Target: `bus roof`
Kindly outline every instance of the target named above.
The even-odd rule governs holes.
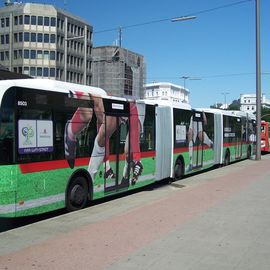
[[[136,101],[139,103],[143,103],[151,105],[165,106],[169,106],[169,107],[182,109],[191,110],[191,105],[187,103],[181,103],[183,102],[178,103],[167,100],[159,100],[145,99],[144,99]]]
[[[53,91],[57,92],[68,93],[71,91],[79,91],[87,94],[90,93],[102,96],[107,96],[106,92],[102,89],[97,87],[82,85],[72,83],[53,80],[47,79],[18,79],[14,80],[6,80],[0,81],[0,102],[6,90],[12,87],[21,87],[40,90]]]

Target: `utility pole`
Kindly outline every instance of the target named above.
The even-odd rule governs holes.
[[[257,126],[256,131],[256,160],[261,160],[261,70],[260,41],[260,0],[256,0],[256,122]]]

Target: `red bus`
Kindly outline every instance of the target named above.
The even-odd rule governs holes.
[[[269,122],[267,122],[263,120],[261,122],[261,151],[264,152],[270,152],[269,140],[270,138],[269,139],[270,134],[269,127]]]

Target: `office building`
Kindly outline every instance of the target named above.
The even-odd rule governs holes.
[[[92,38],[92,27],[84,20],[71,14],[68,12],[47,4],[26,3],[6,1],[4,7],[0,8],[0,60],[3,66],[7,67],[11,71],[21,73],[40,78],[48,78],[77,83],[91,85],[91,60]]]

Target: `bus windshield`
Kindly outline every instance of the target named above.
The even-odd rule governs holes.
[[[14,141],[15,143],[14,136],[14,108],[13,110],[14,97],[13,93],[8,91],[4,96],[2,101],[2,105],[0,111],[0,164],[9,164],[14,163]]]

